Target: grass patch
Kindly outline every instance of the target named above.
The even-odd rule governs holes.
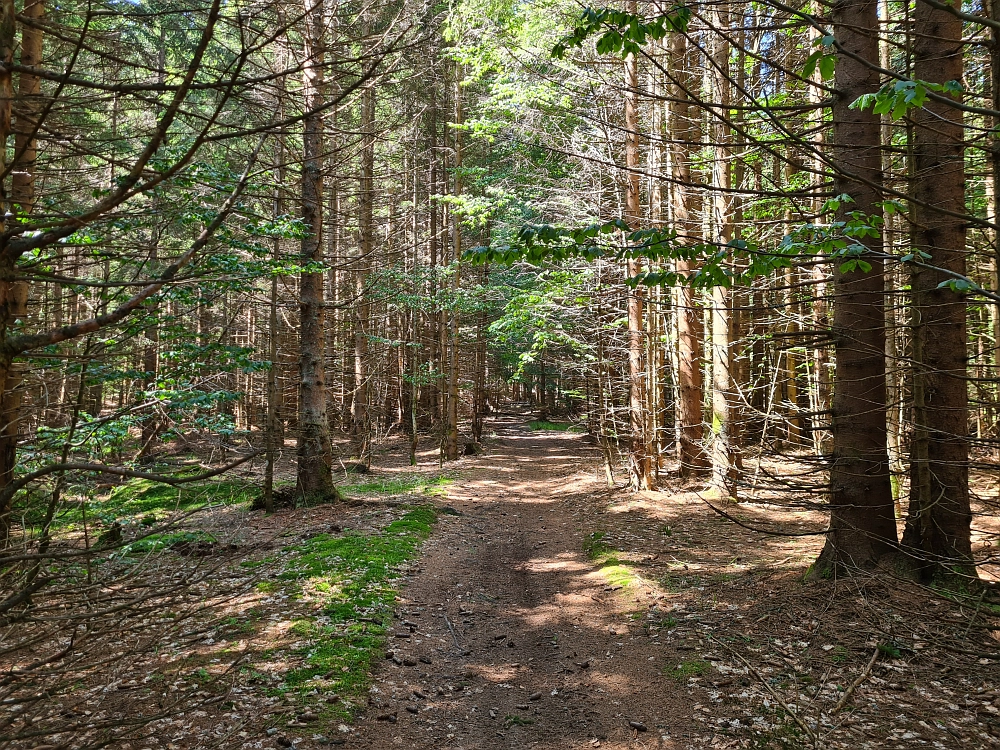
[[[260,489],[247,482],[232,480],[203,483],[176,487],[146,480],[132,480],[113,489],[107,498],[87,501],[87,514],[100,520],[107,526],[117,521],[123,525],[134,522],[150,525],[161,521],[172,512],[179,510],[191,510],[214,505],[237,505],[250,502]],[[80,512],[78,507],[73,510],[78,516]]]
[[[89,524],[96,522],[107,527],[117,523],[124,527],[131,525],[153,526],[166,520],[176,511],[189,511],[208,506],[248,504],[260,489],[242,480],[210,481],[176,487],[147,480],[134,479],[115,487],[107,495],[95,497],[91,486],[75,485],[66,493],[67,498],[55,515],[53,525],[55,529],[72,530],[82,524],[85,510]],[[39,526],[44,519],[49,495],[42,493],[33,493],[22,505],[24,527]]]
[[[838,645],[830,652],[830,659],[837,664],[846,664],[850,659],[850,652],[843,646]]]
[[[157,534],[153,534],[123,546],[116,554],[121,555],[144,555],[160,551],[170,547],[174,544],[183,542],[192,543],[205,542],[212,543],[218,541],[216,537],[208,532],[198,531],[180,531]]]
[[[534,724],[534,719],[524,717],[514,714],[509,714],[504,718],[505,726],[508,728],[512,726],[526,726]]]
[[[622,563],[617,556],[616,551],[606,540],[607,536],[605,532],[592,532],[584,540],[584,550],[588,558],[598,564],[602,574],[611,586],[622,587],[627,587],[636,581],[637,577],[631,567]]]
[[[699,677],[708,673],[710,669],[710,665],[707,661],[701,660],[682,661],[673,667],[668,667],[664,669],[665,674],[672,679],[681,682],[693,677]]]
[[[628,587],[638,579],[630,567],[616,563],[614,564],[605,564],[601,566],[601,573],[611,586],[620,587]]]
[[[529,428],[534,431],[544,431],[542,430],[580,433],[584,432],[584,427],[567,422],[553,422],[542,420],[536,420],[528,423]]]
[[[584,550],[590,560],[601,560],[613,555],[614,551],[613,547],[605,541],[607,534],[604,532],[597,531],[588,535],[584,542]]]
[[[664,591],[671,593],[679,593],[689,588],[701,586],[703,582],[702,578],[697,575],[690,575],[680,576],[675,574],[667,573],[659,578],[657,582]]]
[[[355,707],[363,702],[371,681],[370,674],[373,660],[384,650],[386,630],[391,619],[396,593],[395,579],[401,565],[415,556],[421,543],[430,533],[438,515],[433,507],[422,506],[412,509],[376,535],[353,533],[335,537],[322,534],[288,549],[294,556],[278,577],[319,603],[319,617],[297,620],[292,626],[292,633],[310,642],[295,652],[305,657],[303,665],[286,673],[278,692],[293,691],[302,695],[314,689],[337,694],[348,700],[339,704],[325,704],[320,713],[328,720],[351,720]]]
[[[338,487],[348,495],[388,494],[392,495],[421,493],[431,496],[445,495],[445,488],[453,481],[442,475],[430,478],[418,475],[411,476],[377,478],[353,484],[343,484]]]

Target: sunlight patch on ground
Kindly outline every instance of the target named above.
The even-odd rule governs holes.
[[[575,572],[587,570],[590,566],[580,560],[572,558],[568,555],[564,553],[557,556],[564,559],[538,558],[530,560],[523,564],[523,569],[529,572],[538,573],[557,571],[571,571]]]
[[[513,680],[517,679],[518,675],[528,671],[526,667],[523,667],[519,664],[511,664],[509,665],[493,665],[480,667],[474,670],[480,676],[484,679],[494,683],[507,683]]]

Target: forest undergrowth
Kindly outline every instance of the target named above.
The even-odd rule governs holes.
[[[341,487],[348,502],[264,514],[249,508],[256,472],[177,493],[134,480],[110,488],[88,505],[89,538],[117,527],[124,539],[78,567],[76,583],[88,582],[86,602],[67,585],[50,587],[18,618],[5,623],[6,641],[18,628],[20,649],[4,652],[2,690],[22,701],[2,722],[0,747],[233,748],[348,746],[377,748],[400,739],[417,747],[485,747],[497,733],[530,747],[991,747],[1000,741],[1000,695],[997,678],[999,609],[981,592],[931,590],[888,572],[821,581],[808,576],[823,536],[761,536],[711,511],[705,496],[664,472],[661,491],[636,493],[606,486],[592,449],[575,433],[524,423],[528,465],[499,438],[485,438],[487,456],[466,458],[443,475],[433,446],[423,446],[417,467],[409,467],[403,443],[386,445],[370,475],[352,476]],[[630,688],[617,695],[609,678],[603,720],[576,732],[540,701],[495,711],[496,734],[484,728],[485,705],[447,732],[428,715],[508,683],[474,667],[473,579],[456,552],[500,531],[479,525],[519,517],[519,502],[567,486],[550,466],[531,466],[530,455],[543,449],[584,484],[559,511],[573,520],[567,538],[520,527],[534,552],[511,567],[529,569],[572,557],[590,579],[592,605],[611,625],[589,634],[590,659],[569,664],[568,672],[594,679],[603,666],[642,659],[656,673],[643,690],[667,707],[658,720],[617,713]],[[765,518],[790,533],[821,531],[820,514],[757,502],[725,508],[748,525]],[[459,610],[442,615],[454,601],[415,603],[428,576],[468,588]],[[84,543],[81,519],[64,518],[56,543],[70,547]],[[513,634],[509,650],[488,664],[531,664]],[[547,611],[548,594],[519,609],[529,619]],[[396,675],[411,675],[424,686],[399,694]],[[504,483],[484,478],[513,466],[517,472]],[[433,634],[425,616],[436,605],[442,618]],[[584,607],[577,628],[594,614]],[[147,533],[174,518],[169,530]],[[475,521],[469,508],[488,508]]]

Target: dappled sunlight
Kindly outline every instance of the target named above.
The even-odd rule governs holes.
[[[591,566],[581,561],[572,559],[558,559],[536,558],[524,564],[523,567],[530,572],[535,573],[539,573],[555,571],[571,571],[575,572],[588,570]],[[569,558],[569,554],[560,554],[559,558]]]

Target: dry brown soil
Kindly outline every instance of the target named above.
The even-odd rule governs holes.
[[[411,668],[387,660],[378,674],[371,707],[350,746],[438,748],[631,747],[638,734],[651,746],[684,747],[694,728],[692,696],[663,678],[665,654],[659,621],[646,615],[658,597],[646,586],[615,587],[585,554],[584,544],[592,529],[585,515],[594,493],[604,497],[594,469],[598,453],[584,446],[578,434],[527,431],[517,415],[491,424],[498,438],[489,441],[489,454],[463,462],[461,482],[449,495],[449,504],[459,512],[426,546],[420,568],[405,587],[400,616],[417,627],[398,626],[390,647],[398,655],[431,661]]]

